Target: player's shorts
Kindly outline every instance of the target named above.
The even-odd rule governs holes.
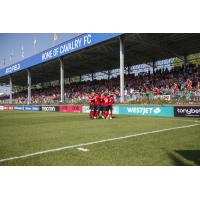
[[[100,105],[95,105],[95,111],[100,111]]]
[[[94,105],[90,105],[90,110],[95,110],[95,109]]]
[[[103,106],[100,106],[100,110],[98,111],[102,112],[103,110]]]
[[[108,108],[108,110],[112,110],[112,105],[109,105]]]
[[[109,111],[109,106],[104,106],[103,109],[105,111]]]

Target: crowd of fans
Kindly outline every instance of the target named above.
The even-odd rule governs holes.
[[[182,99],[193,102],[200,102],[200,67],[196,66],[188,66],[187,68],[173,69],[170,72],[168,69],[164,69],[158,70],[153,74],[147,73],[141,73],[137,76],[132,74],[128,75],[125,75],[125,88],[124,92],[126,101],[136,102],[140,102],[142,101],[147,103],[152,100],[157,100],[163,95],[170,95],[170,99],[172,99],[177,103]],[[65,85],[65,91],[64,95],[66,103],[87,103],[89,94],[93,91],[98,92],[110,92],[114,94],[115,102],[119,102],[120,98],[119,75],[117,78],[113,78],[109,80],[98,80],[72,83]],[[60,99],[60,86],[53,86],[41,89],[32,89],[32,103],[37,104],[59,103]],[[19,104],[23,104],[27,102],[27,91],[24,91],[13,94],[13,103]],[[0,103],[4,103],[8,102],[9,96],[1,98]]]

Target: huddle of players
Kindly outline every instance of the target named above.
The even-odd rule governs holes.
[[[93,92],[89,96],[90,107],[90,111],[89,115],[91,119],[98,119],[100,116],[100,112],[103,119],[112,119],[112,104],[114,103],[114,99],[112,94],[103,93],[101,94]]]

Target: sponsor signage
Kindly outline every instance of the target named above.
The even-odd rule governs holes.
[[[113,106],[113,108],[112,113],[115,114],[119,114],[119,106]]]
[[[85,33],[74,38],[49,49],[24,60],[13,65],[0,69],[0,77],[5,76],[24,69],[40,64],[47,61],[52,60],[61,56],[66,55],[71,53],[94,45],[99,43],[116,37],[122,35],[122,33]]]
[[[32,109],[32,107],[30,106],[26,106],[25,105],[24,110],[29,111],[33,110]]]
[[[13,106],[3,106],[3,110],[13,110]]]
[[[200,117],[200,106],[175,106],[174,109],[174,116],[177,117]]]
[[[40,106],[26,106],[25,105],[24,110],[29,111],[39,111],[40,110]]]
[[[85,113],[89,113],[90,111],[89,106],[82,106],[82,112]],[[119,114],[119,106],[113,106],[113,114]]]
[[[60,106],[60,112],[74,112],[81,113],[82,111],[82,106]]]
[[[41,106],[41,111],[52,112],[54,112],[59,111],[59,107],[57,106]]]
[[[24,110],[24,106],[14,106],[14,108],[12,109],[17,110]]]
[[[89,113],[90,111],[89,106],[82,106],[82,112],[85,113]]]
[[[125,115],[129,115],[146,116],[156,116],[173,117],[174,115],[174,111],[172,106],[119,106],[119,114]]]
[[[32,111],[40,111],[40,106],[32,106]]]
[[[2,106],[0,106],[0,110],[4,110],[4,107]]]

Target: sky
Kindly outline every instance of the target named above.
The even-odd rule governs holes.
[[[8,66],[24,59],[49,48],[56,45],[68,40],[81,34],[79,33],[0,33],[0,68],[2,68]]]
[[[81,34],[79,33],[7,33],[9,34],[4,33],[0,33],[0,68],[3,68],[13,64],[33,55],[41,52],[51,47],[66,41],[70,39],[79,35]],[[3,86],[0,85],[0,93],[9,93],[10,89],[9,87]]]
[[[45,50],[51,47],[66,41],[70,39],[79,35],[81,34],[79,33],[0,33],[0,68],[2,68],[6,67],[15,63]],[[0,93],[4,93],[8,94],[10,90],[10,88],[5,86],[0,86]]]

